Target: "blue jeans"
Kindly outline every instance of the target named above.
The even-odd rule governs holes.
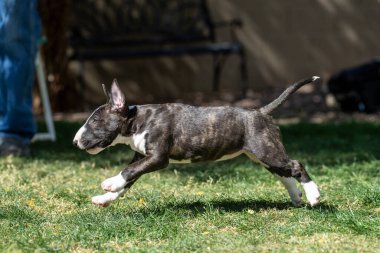
[[[41,25],[37,10],[37,0],[0,0],[0,137],[11,136],[18,138],[23,142],[28,143],[36,132],[36,125],[33,117],[32,96],[32,91],[34,80],[34,64],[38,45],[38,41],[41,36]]]

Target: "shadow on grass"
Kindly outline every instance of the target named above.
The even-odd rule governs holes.
[[[105,211],[109,210],[118,216],[132,215],[139,214],[145,217],[154,216],[167,216],[169,214],[177,215],[183,213],[182,211],[189,212],[193,215],[197,216],[207,213],[223,212],[232,213],[242,213],[251,210],[258,213],[268,210],[294,210],[301,209],[324,214],[335,214],[338,210],[334,205],[322,203],[314,207],[307,206],[305,202],[302,207],[294,207],[290,201],[279,201],[255,199],[246,199],[242,200],[232,199],[220,199],[222,200],[198,201],[200,200],[194,201],[172,202],[154,205],[154,206],[137,207],[129,208],[126,212],[125,208],[120,208],[116,205],[112,205],[110,209],[106,209]]]
[[[216,209],[227,212],[241,212],[249,209],[258,212],[265,210],[274,209],[279,210],[296,209],[289,201],[279,201],[257,200],[242,200],[224,199],[222,200],[216,200],[204,202],[200,201],[179,203],[171,203],[162,207],[164,209],[170,208],[171,209],[183,209],[190,210],[195,213],[204,213],[211,209]],[[334,206],[321,203],[315,207],[310,209],[314,210],[318,210],[324,212],[333,213],[337,210]]]
[[[39,224],[43,221],[44,217],[40,214],[33,210],[32,209],[21,206],[13,205],[5,205],[7,206],[0,207],[0,220],[8,220],[15,223],[28,223]]]
[[[96,211],[88,209],[75,213],[69,220],[76,220],[80,217],[84,217],[91,222],[96,220],[97,227],[103,223],[108,223],[111,216],[113,221],[129,220],[133,220],[134,223],[140,225],[165,220],[164,223],[171,222],[177,223],[181,220],[199,216],[208,215],[214,216],[219,213],[238,213],[242,215],[246,213],[253,214],[252,211],[258,214],[270,210],[278,210],[283,211],[288,210],[298,212],[298,210],[325,215],[334,215],[338,211],[336,207],[332,205],[322,203],[314,208],[304,207],[297,208],[293,207],[291,203],[286,201],[274,201],[247,199],[243,200],[223,199],[224,200],[198,201],[194,201],[158,204],[151,206],[136,207],[126,206],[122,207],[116,204],[109,207],[100,209]],[[108,217],[107,221],[104,220],[104,216]]]

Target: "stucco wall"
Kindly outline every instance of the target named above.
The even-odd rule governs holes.
[[[251,90],[258,90],[276,86],[281,87],[292,81],[311,75],[320,75],[326,79],[333,73],[341,69],[367,61],[380,54],[380,0],[209,0],[210,9],[215,20],[230,19],[237,16],[243,20],[244,26],[236,35],[246,48],[248,54],[249,86]],[[100,83],[110,83],[113,77],[117,77],[132,101],[143,103],[168,100],[173,98],[184,97],[187,93],[202,92],[207,92],[211,91],[212,73],[211,56],[194,57],[186,56],[174,59],[165,57],[158,59],[135,60],[116,62],[103,61],[95,64],[85,64],[86,79],[89,84],[86,95],[89,100],[95,101],[103,99],[97,95],[101,92]],[[238,61],[236,57],[231,57],[225,65],[221,82],[222,90],[234,92],[239,82]],[[224,38],[229,33],[221,31],[219,35]]]

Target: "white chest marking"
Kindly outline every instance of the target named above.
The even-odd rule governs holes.
[[[113,141],[110,145],[111,146],[113,146],[117,144],[123,144],[130,145],[133,150],[140,153],[141,154],[146,155],[146,141],[145,137],[148,132],[148,131],[145,130],[144,132],[137,134],[135,134],[129,137],[126,137],[119,134]]]
[[[118,135],[110,145],[111,146],[118,144],[123,144],[130,145],[130,146],[132,149],[133,150],[140,153],[144,155],[146,155],[146,141],[145,137],[148,132],[146,130],[141,133],[137,134],[133,134],[133,135],[129,137],[121,136],[123,135]]]
[[[142,154],[146,155],[146,141],[145,137],[148,132],[146,130],[139,134],[134,134],[132,135],[132,139],[130,145],[133,150]]]

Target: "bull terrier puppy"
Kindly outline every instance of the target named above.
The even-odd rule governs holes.
[[[130,106],[126,102],[125,97],[116,80],[113,81],[110,92],[103,86],[108,102],[95,110],[76,134],[73,142],[79,149],[84,150],[91,154],[96,154],[108,147],[118,144],[127,144],[136,152],[129,165],[117,175],[102,182],[101,186],[107,193],[92,198],[93,204],[101,206],[107,206],[122,195],[144,174],[165,168],[170,163],[192,163],[206,161],[219,161],[233,158],[243,154],[255,161],[260,163],[280,180],[288,191],[293,204],[297,207],[301,205],[301,191],[297,188],[296,180],[302,185],[308,201],[312,207],[319,202],[320,196],[318,188],[300,162],[289,158],[282,143],[279,128],[274,122],[270,114],[279,106],[293,93],[303,85],[316,81],[319,77],[314,76],[297,82],[290,86],[274,101],[258,110],[224,106],[216,107],[200,107],[176,103],[164,104],[155,104]]]

